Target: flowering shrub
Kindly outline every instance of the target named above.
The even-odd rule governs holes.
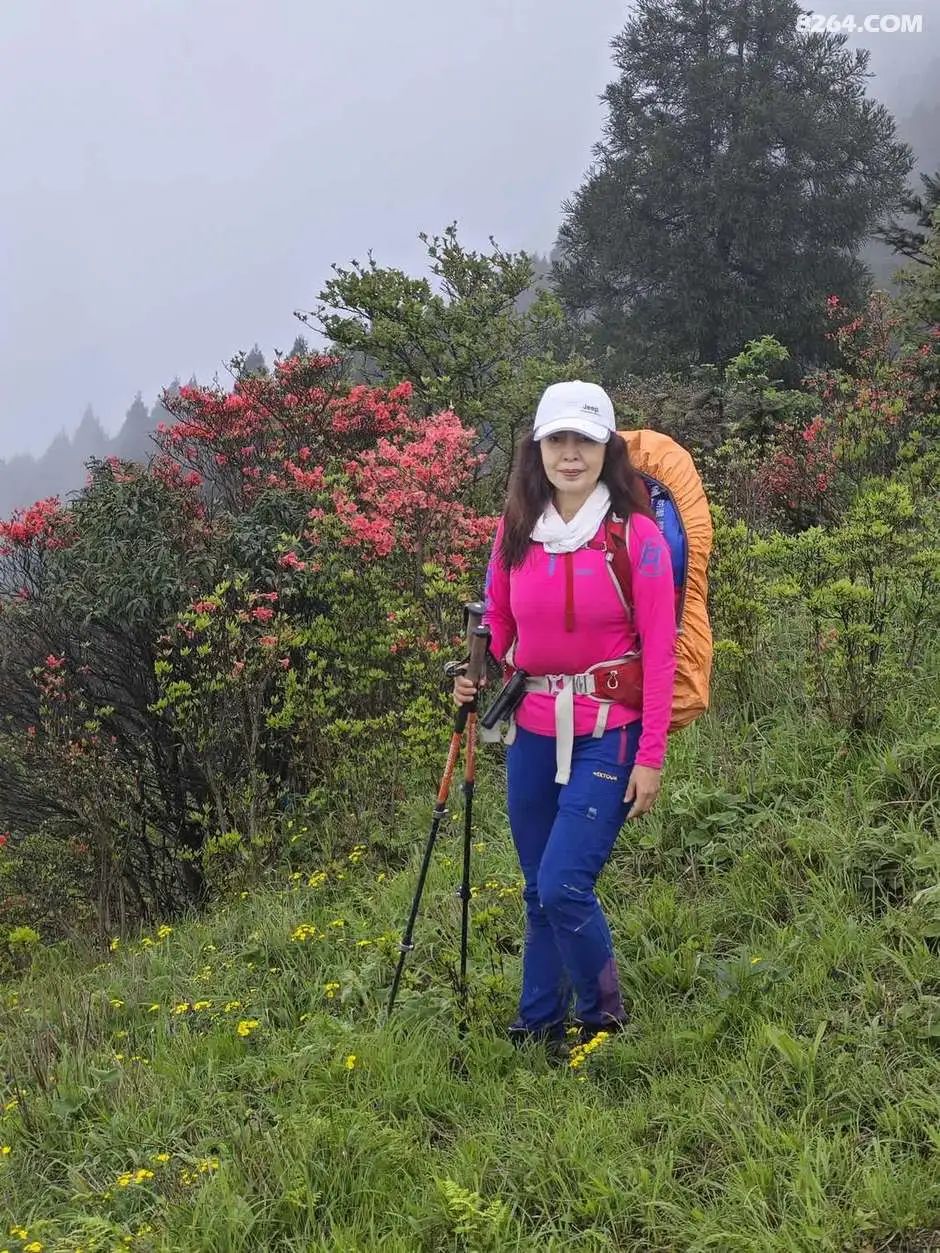
[[[306,356],[279,362],[273,374],[240,378],[230,394],[191,386],[166,401],[176,420],[157,432],[155,456],[148,467],[111,460],[91,463],[88,484],[71,507],[43,501],[0,529],[0,657],[7,658],[0,694],[0,826],[15,836],[4,848],[2,916],[13,923],[41,916],[46,934],[94,924],[102,941],[133,919],[164,917],[210,890],[256,877],[275,851],[280,816],[300,805],[363,805],[361,774],[369,770],[369,805],[401,796],[401,754],[388,751],[389,739],[402,736],[411,755],[435,748],[448,729],[439,655],[454,644],[461,602],[474,594],[495,520],[478,516],[465,502],[479,461],[471,452],[474,435],[450,411],[419,418],[410,413],[410,383],[386,389],[343,386],[334,358]]]
[[[889,476],[922,451],[918,432],[925,419],[933,426],[940,395],[940,327],[933,328],[921,343],[897,343],[895,336],[902,317],[891,310],[883,293],[875,293],[863,313],[847,312],[836,295],[828,297],[827,313],[833,328],[826,334],[839,348],[844,365],[813,373],[805,380],[808,393],[815,398],[816,412],[809,423],[780,427],[775,446],[757,473],[757,482],[769,510],[798,529],[817,523],[836,523],[863,483],[873,475]]]

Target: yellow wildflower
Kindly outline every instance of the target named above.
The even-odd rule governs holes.
[[[40,1241],[33,1241],[28,1244],[25,1247],[24,1253],[42,1253],[43,1246]]]
[[[345,922],[342,918],[331,920],[329,926],[336,928],[341,928],[345,926]]]
[[[350,1053],[345,1060],[345,1067],[347,1070],[351,1070],[355,1068],[357,1061],[356,1055]]]
[[[327,873],[324,871],[317,871],[309,876],[307,882],[309,887],[319,887],[327,880]]]
[[[154,942],[152,938],[147,936],[143,936],[140,942],[142,947],[147,948],[152,947]]]
[[[236,1029],[239,1036],[246,1037],[261,1025],[258,1019],[243,1019],[238,1022]]]
[[[117,951],[120,945],[120,939],[117,937],[113,937],[109,943],[109,950],[112,952]]]
[[[324,985],[324,990],[325,994],[328,999],[334,999],[336,991],[341,987],[340,983],[331,981]]]
[[[376,883],[380,883],[386,880],[386,873],[384,872],[380,872],[376,879]]]
[[[13,1225],[9,1230],[9,1234],[21,1240],[26,1240],[29,1234],[28,1230],[22,1227]]]
[[[124,1003],[122,999],[114,997],[110,999],[110,1003],[113,1007],[118,1008],[123,1007]]]
[[[167,938],[172,932],[172,927],[162,923],[157,930],[157,936],[161,939]]]
[[[185,1002],[176,1004],[171,1012],[175,1015],[179,1015],[187,1013],[189,1011],[190,1007],[189,1003]]]
[[[194,1011],[202,1011],[211,1008],[212,1002],[209,1000],[201,1000],[193,1003],[192,1007]]]
[[[236,1000],[227,1001],[224,1007],[224,1012],[228,1013],[241,1008],[241,1001]]]
[[[3,1144],[5,1145],[0,1145],[0,1156],[9,1156],[12,1151],[11,1146]]]
[[[763,958],[759,955],[758,955],[751,958],[750,964],[753,965],[758,964]]]
[[[138,1184],[155,1177],[153,1171],[146,1167],[142,1167],[132,1171],[124,1171],[118,1176],[116,1181],[118,1186],[125,1189],[133,1184]]]
[[[319,938],[320,934],[314,924],[308,924],[304,923],[297,926],[291,936],[291,940],[297,942],[306,942],[307,940]]]
[[[152,1155],[151,1160],[162,1164],[168,1162],[170,1159],[170,1155],[165,1151]]]

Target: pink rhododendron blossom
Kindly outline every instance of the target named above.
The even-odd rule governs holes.
[[[64,548],[74,541],[75,535],[70,513],[61,507],[58,497],[51,497],[39,501],[25,509],[15,511],[10,520],[0,522],[0,556],[10,554],[16,547],[33,547],[52,550]]]
[[[365,451],[358,462],[348,461],[346,467],[352,489],[335,488],[332,495],[334,509],[348,531],[343,543],[371,549],[377,557],[387,556],[395,546],[446,565],[488,543],[495,529],[496,519],[482,519],[462,503],[462,497],[482,456],[470,452],[477,437],[474,429],[464,426],[456,415],[446,410],[421,421],[409,421],[402,432],[393,437],[379,439],[374,449]]]

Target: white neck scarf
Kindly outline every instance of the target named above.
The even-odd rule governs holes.
[[[610,493],[605,483],[599,481],[593,491],[569,523],[564,521],[553,503],[549,504],[537,521],[531,533],[531,540],[542,543],[548,553],[561,553],[572,552],[582,547],[593,539],[610,506]]]

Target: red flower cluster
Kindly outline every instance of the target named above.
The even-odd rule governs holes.
[[[74,533],[68,511],[62,508],[58,497],[50,497],[37,502],[25,509],[16,511],[8,522],[0,522],[0,540],[7,541],[0,544],[0,556],[8,555],[17,547],[33,547],[51,550],[64,548],[74,541]]]
[[[453,412],[445,411],[423,420],[410,419],[395,437],[380,439],[375,449],[365,452],[358,462],[347,462],[346,469],[351,481],[351,490],[336,488],[332,494],[334,508],[349,530],[344,543],[361,546],[380,558],[389,555],[395,547],[450,566],[465,564],[461,559],[489,542],[498,519],[479,516],[460,501],[482,456],[471,454],[476,432],[462,424]]]

